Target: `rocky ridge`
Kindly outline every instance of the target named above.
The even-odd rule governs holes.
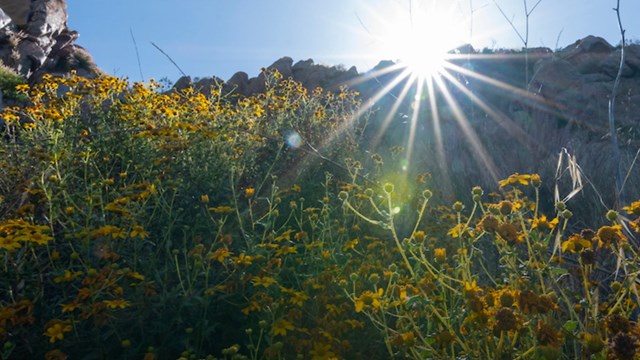
[[[290,78],[298,82],[302,83],[304,87],[310,90],[319,87],[329,90],[334,90],[346,84],[355,79],[360,75],[354,66],[348,69],[338,66],[327,66],[314,63],[313,59],[302,60],[294,63],[292,57],[282,57],[271,65],[266,68],[270,70],[277,70],[286,79]],[[262,73],[256,77],[250,78],[247,73],[241,71],[236,73],[226,82],[217,77],[203,78],[193,83],[190,77],[184,76],[177,80],[173,88],[179,90],[192,86],[197,89],[208,95],[212,85],[223,84],[222,89],[225,94],[233,94],[243,96],[250,96],[265,91],[265,75]]]
[[[613,46],[601,37],[589,36],[555,52],[547,48],[533,48],[528,50],[530,79],[526,87],[536,100],[527,104],[532,108],[567,122],[583,122],[586,118],[601,125],[606,119],[608,100],[611,94],[620,59],[620,49]],[[391,72],[364,80],[365,76],[394,65],[393,61],[382,61],[368,73],[359,73],[355,67],[327,66],[317,64],[311,59],[295,62],[289,57],[283,57],[266,68],[276,69],[285,77],[300,82],[306,89],[321,87],[327,90],[335,90],[344,85],[350,85],[360,91],[364,98],[370,97],[389,83],[398,73]],[[504,50],[493,52],[479,52],[467,44],[454,51],[471,54],[471,60],[454,60],[457,65],[471,68],[478,73],[498,80],[510,85],[522,88],[525,81],[523,52]],[[619,92],[620,124],[637,124],[640,118],[640,44],[627,45]],[[263,73],[250,79],[246,72],[238,72],[226,81],[216,77],[202,78],[192,83],[191,77],[181,77],[173,87],[177,90],[192,86],[208,95],[212,85],[222,84],[223,93],[241,96],[250,96],[264,91],[265,81]],[[499,106],[514,109],[514,103],[524,103],[523,99],[514,98],[513,93],[507,93]],[[475,81],[477,91],[501,92]],[[474,87],[474,81],[468,80],[470,88]],[[473,55],[484,55],[474,61]],[[395,87],[400,90],[404,84],[400,83]]]

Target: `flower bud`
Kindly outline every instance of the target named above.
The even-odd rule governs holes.
[[[539,175],[537,174],[532,174],[531,177],[531,182],[533,186],[537,188],[541,186],[541,179]]]
[[[376,284],[380,281],[380,276],[376,273],[374,273],[369,276],[369,281],[373,284],[375,285]]]
[[[427,189],[422,192],[422,196],[427,200],[429,200],[433,195],[432,191],[431,191]]]

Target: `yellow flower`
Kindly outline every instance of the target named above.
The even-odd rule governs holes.
[[[221,263],[224,263],[225,259],[231,256],[233,254],[226,247],[222,247],[217,249],[212,253],[209,254],[209,259],[217,261]]]
[[[28,84],[20,84],[15,87],[15,89],[18,93],[19,92],[26,94],[27,94],[30,88]]]
[[[246,188],[244,194],[246,198],[250,198],[254,196],[255,194],[255,189],[250,187],[251,188]]]
[[[354,249],[357,244],[359,243],[359,239],[357,238],[352,239],[354,240],[348,241],[343,245],[342,250],[344,252]]]
[[[126,275],[132,278],[137,280],[142,281],[145,279],[144,275],[141,274],[137,272],[134,271],[130,272]]]
[[[282,319],[281,319],[274,323],[272,331],[275,336],[280,335],[285,336],[287,332],[287,331],[294,330],[295,328],[292,323],[286,320]]]
[[[283,246],[277,250],[275,254],[276,256],[280,256],[289,254],[293,254],[297,253],[297,251],[295,247],[289,246]]]
[[[247,307],[244,308],[240,311],[244,314],[247,315],[252,312],[254,311],[258,311],[262,309],[261,305],[257,302],[253,300],[252,300]]]
[[[125,239],[126,237],[124,230],[116,226],[110,225],[105,225],[91,232],[92,238],[106,237],[110,237],[114,239],[117,238]]]
[[[39,245],[45,245],[50,241],[54,239],[51,236],[43,234],[42,232],[47,231],[49,231],[49,228],[45,226],[35,226],[31,229],[35,232],[32,232],[28,241],[33,242]]]
[[[62,309],[62,313],[71,312],[72,312],[78,308],[79,306],[79,304],[75,302],[67,304],[61,304]]]
[[[12,252],[20,248],[21,248],[21,244],[12,237],[0,237],[0,249],[4,249],[9,252]]]
[[[149,234],[148,233],[142,226],[138,225],[134,225],[130,233],[130,237],[138,237],[142,239],[143,239],[147,238]]]
[[[626,210],[629,215],[633,215],[640,216],[640,200],[632,203],[631,205],[623,207],[622,210]]]
[[[68,323],[57,320],[53,322],[53,324],[48,327],[45,332],[44,335],[49,337],[50,343],[54,343],[59,340],[64,340],[64,333],[70,332],[72,330],[72,326]]]
[[[532,175],[525,174],[521,175],[517,173],[511,175],[506,179],[499,181],[499,185],[501,188],[507,185],[512,185],[517,184],[528,185],[532,177]]]
[[[297,291],[283,287],[280,287],[281,291],[291,296],[289,300],[290,303],[298,306],[302,306],[304,302],[305,301],[309,299],[309,297],[306,293]]]
[[[445,263],[446,261],[446,248],[438,248],[434,249],[434,255],[436,260],[441,263]]]
[[[366,306],[371,306],[374,310],[378,310],[381,306],[380,299],[385,291],[380,287],[376,293],[369,291],[365,291],[358,297],[354,298],[355,304],[355,311],[360,312],[364,310]]]
[[[26,130],[33,130],[36,126],[36,124],[32,122],[28,123],[23,124],[23,128]]]
[[[458,238],[462,236],[463,235],[465,235],[473,237],[474,235],[472,229],[469,228],[464,225],[466,224],[458,224],[448,231],[450,232],[446,233],[454,238]]]
[[[290,241],[291,237],[291,232],[292,234],[293,230],[286,230],[285,232],[274,239],[274,241],[279,242],[284,240],[289,241]]]
[[[544,215],[543,215],[539,218],[537,218],[533,220],[532,230],[538,228],[536,229],[543,230],[553,230],[558,223],[559,223],[559,219],[557,218],[552,219],[554,220],[548,221],[546,216]]]
[[[207,209],[210,211],[216,213],[230,213],[234,211],[234,208],[227,206],[217,206],[219,207],[214,207]]]
[[[484,290],[478,286],[477,285],[476,280],[474,280],[470,283],[468,282],[464,282],[464,290],[465,294],[469,297],[475,296],[475,295],[480,293]]]
[[[611,226],[602,226],[598,231],[596,236],[599,240],[598,247],[608,248],[613,244],[619,245],[618,244],[627,240],[626,236],[621,232],[622,227],[619,225],[615,225]]]
[[[266,276],[262,277],[255,276],[252,278],[252,282],[254,286],[262,286],[266,288],[277,282],[276,280],[270,277]]]
[[[240,265],[244,265],[248,266],[251,265],[254,259],[254,257],[247,255],[243,253],[240,253],[234,260],[236,264]]]
[[[592,242],[583,238],[583,237],[577,234],[572,234],[566,241],[562,243],[562,252],[569,251],[575,253],[580,252],[585,249],[590,249],[592,246]]]
[[[103,302],[107,307],[111,309],[115,309],[118,308],[123,309],[129,306],[130,302],[123,299],[115,299],[113,300],[104,300]]]

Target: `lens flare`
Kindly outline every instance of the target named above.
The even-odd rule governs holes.
[[[299,148],[302,144],[302,139],[300,135],[296,132],[291,132],[286,138],[286,143],[292,148]]]

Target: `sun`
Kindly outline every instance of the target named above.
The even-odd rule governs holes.
[[[379,41],[379,52],[384,56],[393,60],[417,77],[424,78],[435,76],[441,71],[446,64],[447,59],[451,56],[450,51],[458,47],[464,43],[464,20],[457,7],[451,6],[450,2],[434,1],[428,2],[410,1],[401,6],[396,4],[384,18],[384,24]],[[446,2],[450,5],[441,5]]]

